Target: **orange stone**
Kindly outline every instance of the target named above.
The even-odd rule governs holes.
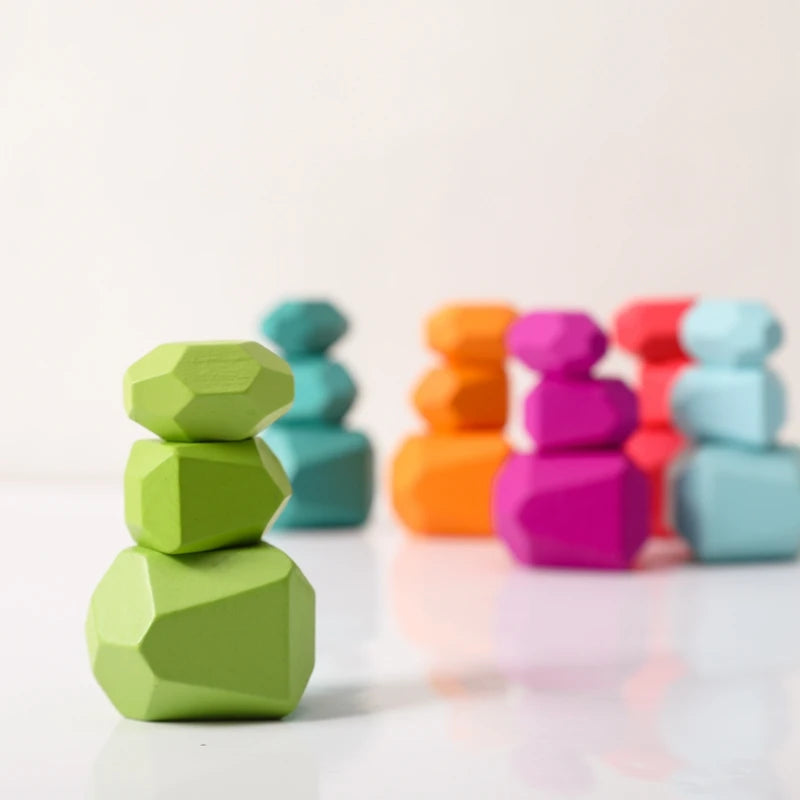
[[[642,362],[640,368],[638,393],[640,422],[643,427],[662,426],[671,425],[670,393],[673,382],[684,367],[692,362],[686,360],[662,362]]]
[[[685,442],[682,436],[670,428],[641,428],[633,433],[626,442],[624,449],[629,458],[644,472],[650,485],[651,511],[651,536],[667,538],[676,537],[677,533],[672,528],[666,519],[666,483],[670,466],[683,448]]]
[[[502,362],[505,358],[505,334],[508,327],[516,318],[517,314],[515,310],[505,305],[476,304],[476,305],[459,304],[444,307],[429,318],[426,326],[427,342],[430,347],[446,356],[450,360],[456,362],[472,361],[477,362]]]
[[[436,431],[448,431],[478,429],[503,429],[507,414],[507,380],[504,370],[497,366],[485,365],[468,366],[448,365],[430,370],[419,383],[414,393],[413,402],[420,413]]]
[[[391,481],[392,501],[398,516],[412,531],[425,534],[492,535],[491,506],[491,491],[494,478],[511,450],[499,432],[462,432],[457,434],[437,433],[413,436],[405,440],[394,460]]]

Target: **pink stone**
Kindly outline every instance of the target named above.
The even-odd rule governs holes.
[[[570,375],[585,376],[607,351],[607,336],[590,316],[582,312],[539,311],[524,315],[511,325],[506,337],[506,349],[530,368],[549,375]]]
[[[622,380],[614,379],[582,379],[546,377],[532,390],[525,403],[525,423],[528,431],[536,442],[539,451],[584,448],[606,448],[619,447],[635,429],[638,423],[637,397]]]
[[[623,453],[616,451],[589,451],[585,452],[537,454],[514,454],[506,461],[495,482],[493,494],[493,520],[496,533],[504,541],[518,561],[528,565],[607,569],[627,569],[647,537],[649,522],[649,488],[645,476]]]

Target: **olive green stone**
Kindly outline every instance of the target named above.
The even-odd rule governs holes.
[[[294,381],[290,367],[282,358],[258,343],[243,341],[175,343],[160,345],[132,365],[124,375],[124,399],[126,411],[131,418],[165,440],[180,442],[205,441],[236,441],[253,437],[285,413],[291,405],[294,397]]]
[[[142,547],[132,547],[119,554],[96,588],[85,627],[93,673],[113,704],[124,716],[145,720],[231,718],[278,718],[290,713],[300,701],[314,664],[314,590],[289,556],[273,546],[262,543],[248,547],[226,549],[182,556],[170,556]]]
[[[250,439],[241,442],[195,443],[171,443],[158,440],[140,440],[132,447],[125,474],[125,515],[128,528],[137,543],[164,553],[180,554],[255,543],[278,516],[291,495],[291,485],[278,459],[261,439]]]

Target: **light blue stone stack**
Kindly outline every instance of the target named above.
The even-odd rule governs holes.
[[[328,301],[292,301],[282,303],[264,318],[261,325],[263,334],[280,348],[292,369],[295,381],[295,402],[291,409],[262,435],[281,462],[292,484],[293,496],[273,528],[316,528],[362,525],[368,516],[373,496],[373,457],[370,442],[363,433],[343,428],[342,421],[356,399],[357,389],[347,370],[327,356],[327,349],[345,334],[348,326],[345,317]]]
[[[701,561],[780,559],[794,557],[800,547],[800,449],[776,444],[776,435],[786,419],[785,392],[780,378],[765,366],[766,358],[782,343],[782,326],[767,307],[756,301],[706,300],[697,303],[683,318],[680,333],[682,346],[698,363],[684,370],[672,388],[671,403],[674,423],[695,445],[681,457],[672,470],[670,503],[674,523]]]

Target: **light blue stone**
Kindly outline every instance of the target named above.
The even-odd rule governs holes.
[[[288,504],[272,528],[322,528],[362,525],[368,516],[373,496],[373,455],[369,440],[363,433],[331,425],[292,425],[283,423],[272,425],[261,435],[281,462],[292,484],[293,494]]]
[[[693,366],[683,370],[671,389],[671,404],[673,423],[688,437],[695,440],[721,440],[754,447],[766,447],[772,444],[778,431],[786,419],[785,391],[781,381],[773,371],[756,368],[734,368]]]
[[[295,399],[292,406],[282,419],[282,423],[315,423],[320,422],[335,423],[340,421],[352,406],[357,394],[357,389],[347,370],[341,365],[322,356],[309,356],[288,359],[295,380]]]
[[[344,335],[348,327],[347,320],[333,304],[323,300],[289,301],[282,303],[264,317],[261,323],[262,333],[279,347],[287,357],[303,355],[320,354]]]
[[[671,475],[670,505],[674,526],[685,538],[700,561],[757,560],[790,558],[795,556],[800,546],[800,450],[793,447],[778,447],[763,452],[707,443],[685,453],[674,466]]]
[[[699,301],[683,315],[680,326],[680,338],[683,348],[693,357],[704,364],[722,366],[760,366],[781,343],[783,335],[780,322],[766,305],[758,301],[716,300],[709,299]]]

